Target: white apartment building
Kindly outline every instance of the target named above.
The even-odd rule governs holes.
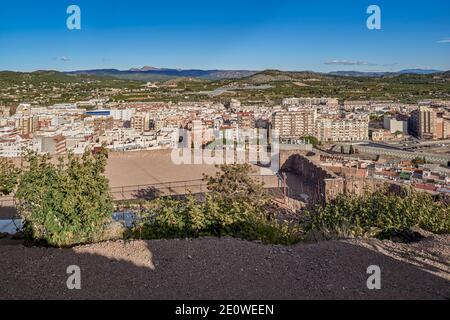
[[[409,122],[405,121],[398,120],[389,115],[385,115],[384,118],[384,129],[388,130],[392,133],[400,132],[405,134],[408,133],[408,123]]]
[[[129,121],[131,121],[131,119],[135,113],[135,109],[131,109],[127,108],[128,109],[112,109],[111,108],[110,113],[114,120]]]
[[[18,136],[7,139],[0,139],[0,157],[11,158],[18,158],[24,155],[29,151],[33,151],[38,152],[40,151],[40,144],[38,140],[34,139],[30,140],[26,140],[17,135]]]
[[[339,104],[339,100],[336,98],[327,98],[323,97],[319,98],[313,97],[312,98],[308,97],[302,97],[300,98],[287,98],[283,99],[282,104],[286,106],[298,105],[303,106],[309,106],[309,107],[317,105],[325,105],[337,107]]]
[[[351,119],[347,118],[345,119],[325,118],[321,118],[317,120],[316,130],[316,134],[317,138],[321,141],[363,141],[369,139],[369,117],[360,117]]]

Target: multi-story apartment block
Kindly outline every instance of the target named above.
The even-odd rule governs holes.
[[[420,139],[436,139],[436,130],[437,114],[436,110],[427,106],[422,105],[416,110],[411,113],[410,124],[410,130],[413,135]]]
[[[322,118],[318,119],[316,127],[316,134],[317,138],[321,141],[363,141],[369,139],[369,120],[368,116],[366,117],[348,118],[342,119],[330,118]]]
[[[27,134],[33,133],[38,130],[39,127],[38,118],[33,116],[21,116],[16,119],[15,127],[19,130],[20,134],[26,135]]]
[[[321,105],[326,105],[332,107],[337,107],[339,104],[339,100],[336,98],[324,98],[326,97],[319,98],[311,97],[313,98],[307,97],[304,97],[300,98],[287,98],[283,99],[282,104],[285,105],[292,105],[307,106],[312,107],[310,106]]]
[[[344,104],[344,110],[348,112],[351,112],[357,110],[363,110],[367,109],[370,105],[370,101],[345,101]]]
[[[238,122],[239,128],[244,129],[251,129],[255,128],[255,120],[254,115],[253,113],[245,112],[240,112],[242,113],[238,113]]]
[[[167,124],[168,124],[166,119],[155,119],[153,123],[154,130],[158,132],[162,130],[163,128],[167,126]]]
[[[446,139],[450,138],[450,118],[441,113],[440,115],[439,113],[436,119],[436,129],[435,138],[438,139]]]
[[[67,149],[66,146],[66,139],[61,135],[57,135],[55,136],[43,136],[39,137],[41,149],[41,153],[47,153],[51,155],[62,155],[66,154]]]
[[[113,120],[127,121],[131,121],[131,119],[133,116],[136,110],[127,108],[128,109],[111,109],[110,111],[110,115],[115,119]]]
[[[139,132],[149,131],[150,129],[150,114],[145,112],[137,112],[131,119],[131,128],[132,128]]]
[[[15,158],[20,157],[24,155],[29,151],[33,151],[38,152],[40,147],[38,141],[34,139],[24,139],[18,135],[17,136],[8,138],[0,138],[0,157]]]
[[[301,138],[307,136],[315,136],[315,124],[317,116],[317,111],[314,109],[302,109],[304,110],[292,111],[283,111],[274,113],[272,119],[272,129],[278,131],[281,138],[289,138],[296,139]]]

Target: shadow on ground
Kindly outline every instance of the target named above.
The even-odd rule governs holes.
[[[20,245],[0,245],[0,299],[240,299],[449,299],[450,285],[449,280],[431,273],[437,270],[426,270],[431,266],[423,265],[418,266],[405,261],[400,261],[373,249],[345,241],[320,243],[307,245],[301,244],[293,247],[269,246],[229,238],[217,239],[208,239],[113,242],[65,250],[42,248],[26,248]],[[378,265],[382,272],[382,290],[368,291],[366,284],[368,276],[366,270],[371,265]],[[69,265],[78,265],[81,269],[82,290],[68,290],[66,286],[67,275],[66,270]],[[435,257],[445,260],[449,257]],[[448,268],[443,274],[449,274]]]

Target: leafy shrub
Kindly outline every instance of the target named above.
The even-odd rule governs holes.
[[[450,233],[450,208],[442,202],[435,201],[431,195],[407,189],[403,190],[403,196],[390,193],[386,187],[373,193],[367,193],[362,196],[357,196],[345,194],[339,195],[336,199],[325,205],[316,207],[313,211],[307,212],[301,223],[306,233],[310,235],[319,233],[328,238],[357,237],[369,237],[388,238],[393,235],[407,232],[416,227],[438,234]]]
[[[7,195],[11,194],[14,190],[18,182],[19,176],[19,171],[12,162],[6,159],[0,158],[0,195]]]
[[[321,141],[317,140],[319,139],[313,136],[305,136],[301,138],[304,139],[307,143],[312,144],[315,149],[316,147],[321,145]]]
[[[110,221],[113,207],[109,189],[108,180],[101,174],[105,171],[107,151],[94,155],[87,151],[80,160],[71,154],[66,161],[59,159],[59,164],[53,164],[48,156],[38,156],[34,154],[30,154],[27,159],[29,166],[23,174],[19,184],[16,196],[19,201],[18,209],[24,221],[24,232],[28,239],[36,241],[42,241],[53,246],[64,247],[94,241],[101,238],[106,224]]]
[[[267,207],[270,203],[270,199],[262,185],[253,180],[250,175],[251,167],[247,165],[232,165],[221,167],[222,172],[213,177],[204,177],[207,181],[210,192],[203,201],[198,201],[193,195],[181,200],[170,198],[161,198],[147,204],[148,215],[141,225],[136,229],[142,237],[147,239],[168,238],[192,238],[204,236],[231,236],[249,240],[259,240],[265,243],[284,244],[292,244],[298,241],[299,228],[286,223],[282,223],[270,218],[267,213]]]

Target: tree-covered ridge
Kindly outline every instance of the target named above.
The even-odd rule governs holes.
[[[8,71],[0,71],[0,84],[7,86],[10,85],[33,84],[37,85],[43,83],[59,84],[70,83],[97,83],[101,84],[125,83],[129,82],[132,83],[132,81],[126,81],[107,76],[83,75],[85,74],[75,75],[70,75],[62,72],[54,71],[17,72]]]
[[[414,103],[424,99],[450,99],[450,73],[424,74],[387,74],[379,76],[344,76],[311,72],[287,72],[275,70],[269,70],[257,73],[247,77],[216,80],[209,80],[201,78],[181,78],[161,76],[153,81],[160,83],[158,88],[144,88],[145,79],[140,72],[136,81],[128,74],[117,76],[104,70],[95,74],[68,74],[55,71],[39,71],[30,73],[0,72],[0,103],[25,102],[29,101],[38,103],[65,102],[72,102],[95,97],[99,95],[110,98],[114,101],[173,102],[186,101],[187,94],[194,101],[208,101],[223,102],[233,98],[239,99],[244,103],[266,102],[271,103],[280,103],[283,98],[297,96],[336,97],[342,100],[391,100],[399,102]],[[229,92],[225,91],[217,96],[208,94],[214,89],[233,87]],[[265,84],[264,90],[257,87]],[[109,89],[119,89],[118,93]]]

